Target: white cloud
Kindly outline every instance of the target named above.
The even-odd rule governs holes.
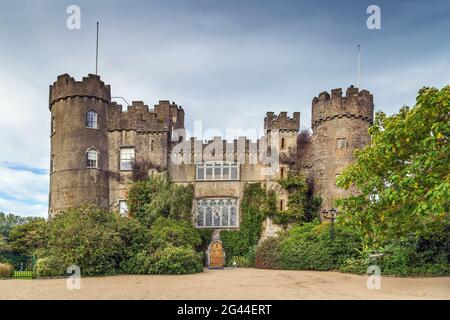
[[[48,175],[36,174],[29,171],[16,170],[7,168],[0,166],[0,211],[5,212],[9,212],[26,216],[32,215],[45,216],[47,212],[48,190],[49,179]]]

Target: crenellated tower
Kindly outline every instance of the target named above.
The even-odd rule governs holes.
[[[297,152],[297,137],[300,126],[300,112],[294,112],[292,117],[288,116],[287,112],[280,112],[277,116],[272,112],[267,112],[264,121],[264,129],[270,145],[275,146],[276,150],[271,150],[278,153],[280,162],[277,177],[282,179],[287,177],[289,166],[289,158],[294,157]]]
[[[102,208],[108,208],[109,198],[108,173],[109,168],[108,159],[108,111],[111,101],[110,86],[103,83],[99,76],[90,74],[78,82],[67,74],[58,76],[57,81],[50,85],[49,100],[49,107],[51,114],[51,150],[49,206],[49,216],[70,207],[75,207],[84,203],[97,205]]]
[[[312,142],[312,172],[314,188],[314,194],[322,197],[322,209],[331,209],[335,199],[350,195],[353,190],[343,190],[336,186],[336,177],[354,160],[353,151],[370,143],[368,128],[372,125],[374,106],[372,94],[366,90],[360,90],[351,86],[347,90],[344,97],[340,88],[331,90],[331,95],[327,92],[323,92],[312,100],[312,127],[313,131]]]

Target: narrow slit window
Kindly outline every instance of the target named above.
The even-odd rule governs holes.
[[[281,149],[285,149],[286,147],[286,142],[284,137],[282,137],[281,140]]]
[[[50,173],[52,173],[56,170],[55,169],[54,157],[55,159],[54,155],[52,155],[50,161]]]

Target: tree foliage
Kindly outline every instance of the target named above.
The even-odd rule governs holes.
[[[146,180],[134,182],[131,186],[127,198],[127,202],[130,214],[135,218],[145,225],[150,226],[159,216],[171,218],[177,220],[183,220],[190,221],[191,215],[193,196],[193,188],[191,185],[187,186],[171,184],[166,175],[159,175]]]
[[[450,85],[439,90],[435,88],[424,88],[420,90],[414,108],[404,107],[396,114],[389,116],[381,112],[376,113],[374,124],[369,130],[371,144],[356,152],[356,163],[347,168],[338,178],[338,186],[348,189],[353,186],[359,190],[360,194],[339,200],[342,220],[360,231],[366,243],[376,244],[391,239],[399,239],[409,234],[421,237],[426,237],[445,235],[449,222],[450,176],[450,149],[449,145],[450,129]]]

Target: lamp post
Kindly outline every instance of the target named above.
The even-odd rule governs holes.
[[[331,221],[330,236],[331,240],[334,240],[334,222],[336,218],[338,212],[336,208],[331,208],[330,211],[329,211],[325,209],[322,212],[323,216]]]

